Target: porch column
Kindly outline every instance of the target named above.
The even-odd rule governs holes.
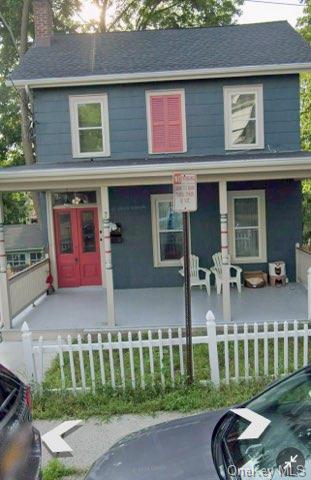
[[[228,216],[227,193],[227,182],[221,181],[219,184],[219,194],[220,216],[221,238],[222,268],[222,289],[223,311],[223,317],[225,322],[231,321],[231,312],[230,289],[230,263],[228,245]]]
[[[0,194],[0,323],[7,329],[11,328],[10,311],[9,288],[8,284],[7,271],[7,265],[5,248],[4,235],[4,218],[3,205],[2,194]]]
[[[111,250],[110,220],[109,201],[109,196],[108,187],[102,186],[100,189],[101,198],[102,214],[102,231],[104,239],[104,247],[105,269],[105,276],[106,288],[107,302],[108,324],[109,327],[113,327],[116,325],[115,316],[114,294],[113,277],[112,257]]]
[[[48,191],[46,193],[46,210],[47,220],[48,242],[48,250],[50,262],[50,267],[53,278],[53,285],[56,290],[58,289],[58,280],[56,264],[55,238],[54,231],[53,216],[52,193]]]

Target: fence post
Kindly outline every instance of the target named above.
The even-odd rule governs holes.
[[[33,383],[36,379],[36,374],[33,353],[32,333],[29,329],[28,324],[24,322],[21,329],[22,335],[22,343],[24,359],[25,364],[26,368],[27,380],[28,383]]]
[[[208,311],[206,315],[208,340],[209,356],[211,379],[212,383],[218,388],[220,384],[219,363],[217,341],[216,324],[215,317],[212,311]]]
[[[311,320],[311,267],[309,267],[307,271],[307,276],[308,294],[308,320]]]

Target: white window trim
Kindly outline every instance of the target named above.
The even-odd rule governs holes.
[[[79,158],[96,157],[103,157],[110,156],[110,145],[109,124],[108,101],[107,94],[95,94],[93,95],[69,96],[70,117],[71,127],[72,147],[73,157]],[[86,104],[89,103],[100,103],[101,107],[102,134],[103,142],[103,152],[80,152],[80,146],[78,122],[78,111],[77,106],[80,104]]]
[[[157,155],[162,154],[168,154],[183,153],[187,152],[187,141],[186,118],[185,95],[185,89],[179,89],[177,90],[164,90],[146,91],[146,106],[147,128],[148,150],[149,154]],[[153,152],[152,145],[152,126],[151,117],[150,96],[175,95],[175,94],[181,95],[181,104],[182,124],[183,146],[182,151],[170,152],[165,151],[161,152]]]
[[[264,136],[264,117],[263,94],[263,85],[245,85],[241,86],[223,87],[224,103],[224,115],[225,137],[225,150],[242,150],[263,149],[265,145]],[[245,93],[255,94],[256,102],[256,134],[257,144],[233,144],[231,136],[232,129],[231,112],[231,96],[234,94],[242,94]]]
[[[266,213],[265,190],[248,190],[246,191],[229,191],[228,193],[229,233],[229,246],[231,261],[242,264],[261,263],[267,263],[267,247],[266,224]],[[237,257],[235,248],[234,209],[234,200],[237,198],[254,198],[255,196],[258,200],[258,207],[259,253],[259,257]]]
[[[174,260],[161,260],[160,251],[160,238],[158,226],[158,213],[157,206],[159,202],[173,201],[173,194],[156,194],[151,196],[151,208],[152,230],[153,257],[154,263],[154,267],[176,267],[181,266],[180,259]]]

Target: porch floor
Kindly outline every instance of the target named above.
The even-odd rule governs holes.
[[[31,330],[92,329],[103,328],[107,327],[106,292],[102,287],[81,287],[75,288],[59,289],[54,295],[43,297],[36,306],[21,314],[13,320],[13,328],[19,329],[25,320]],[[150,327],[179,326],[184,325],[183,288],[160,288],[115,290],[115,298],[117,327],[125,329]],[[302,284],[291,283],[284,287],[277,288],[269,287],[255,290],[244,288],[240,296],[235,288],[231,288],[232,320],[240,323],[302,320],[307,319],[307,292]],[[212,310],[218,323],[222,323],[222,297],[213,289],[209,298],[204,290],[193,288],[192,295],[193,326],[204,325],[206,312]]]

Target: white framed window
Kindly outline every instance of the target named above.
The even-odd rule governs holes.
[[[231,150],[259,149],[264,148],[264,119],[263,96],[263,89],[262,85],[250,85],[244,86],[224,87],[224,113],[225,135],[225,150]]]
[[[106,93],[101,95],[75,96],[69,96],[72,143],[73,156],[78,158],[93,157],[101,157],[110,155],[109,125],[108,108],[108,101]]]
[[[228,192],[229,234],[229,243],[231,258],[232,262],[243,263],[263,263],[267,261],[266,230],[266,219],[265,194],[265,190],[253,190],[249,191],[232,191]]]
[[[177,213],[173,211],[173,196],[170,194],[159,194],[155,195],[151,195],[152,233],[153,235],[153,246],[154,266],[159,267],[180,266],[180,260],[183,255],[183,226],[182,213]]]
[[[187,151],[186,117],[185,100],[185,92],[182,88],[178,90],[164,90],[146,91],[146,108],[147,124],[148,146],[148,154],[154,154],[177,153],[183,153]]]
[[[42,252],[30,252],[30,263],[32,264],[40,261],[43,257]]]
[[[26,254],[24,253],[17,253],[13,254],[7,254],[7,263],[11,265],[13,267],[18,267],[25,266],[26,264]]]

